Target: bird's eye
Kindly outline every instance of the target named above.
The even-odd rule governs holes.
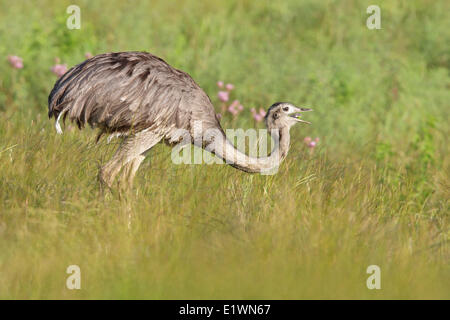
[[[284,106],[283,111],[287,112],[289,109],[289,107],[285,107]]]

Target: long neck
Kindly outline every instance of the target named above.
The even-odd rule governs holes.
[[[217,139],[206,147],[207,150],[212,152],[217,156],[224,160],[228,164],[240,170],[251,173],[269,173],[277,169],[280,164],[286,157],[289,149],[290,141],[289,128],[285,128],[271,131],[271,136],[275,142],[275,146],[269,156],[263,157],[258,157],[258,158],[249,156],[235,148],[232,143],[228,140],[224,134],[220,135]]]

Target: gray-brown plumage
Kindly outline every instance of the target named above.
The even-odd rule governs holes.
[[[115,177],[123,167],[123,174],[131,182],[137,169],[144,158],[144,153],[161,140],[173,145],[181,141],[180,130],[189,134],[193,142],[201,140],[200,146],[215,154],[236,168],[249,172],[260,172],[271,166],[270,158],[285,159],[289,145],[289,129],[298,119],[298,112],[305,111],[287,103],[278,103],[269,108],[266,118],[267,127],[278,132],[280,140],[279,148],[266,158],[251,158],[237,151],[226,138],[209,97],[188,74],[172,67],[163,60],[149,53],[141,52],[122,52],[97,55],[72,68],[57,81],[49,96],[48,103],[49,109],[48,116],[57,119],[56,127],[60,133],[59,120],[68,118],[82,128],[87,124],[100,128],[99,138],[104,134],[120,134],[126,136],[114,157],[101,169],[99,177],[101,181],[110,187]],[[219,134],[209,139],[198,137],[199,133],[193,127],[201,121],[200,136],[210,129],[216,130]],[[237,154],[233,160],[228,159],[231,151]]]
[[[200,108],[211,117],[211,125],[218,125],[213,108],[208,108],[211,104],[209,98],[188,74],[172,67],[161,59],[148,53],[140,52],[122,52],[114,53],[100,54],[72,68],[57,81],[49,97],[49,117],[57,117],[60,112],[66,111],[64,116],[77,123],[80,128],[87,124],[95,127],[99,127],[106,132],[138,132],[144,129],[153,130],[158,130],[168,125],[174,125],[185,128],[189,127],[189,118],[193,106]]]

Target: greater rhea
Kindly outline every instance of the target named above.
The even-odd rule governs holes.
[[[136,172],[149,150],[162,140],[172,146],[181,142],[180,130],[189,133],[192,143],[209,151],[236,168],[252,174],[268,170],[278,165],[288,154],[290,138],[289,131],[291,126],[298,122],[307,122],[300,119],[300,113],[311,109],[299,108],[290,103],[279,102],[274,104],[269,108],[265,117],[265,121],[270,133],[278,142],[269,156],[255,158],[238,151],[226,137],[211,101],[208,96],[187,73],[174,68],[157,56],[144,52],[121,52],[99,54],[71,68],[57,81],[48,98],[49,116],[56,118],[56,130],[61,134],[60,120],[67,117],[81,129],[87,124],[100,129],[97,141],[104,134],[125,136],[111,160],[100,169],[99,176],[100,182],[110,187],[118,173],[123,169],[123,175],[131,185]],[[194,130],[197,123],[201,123],[201,130]],[[211,130],[218,133],[214,135],[205,134]]]

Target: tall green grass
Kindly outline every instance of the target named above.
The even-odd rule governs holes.
[[[269,299],[328,298],[440,298],[450,298],[449,242],[449,74],[450,30],[447,1],[380,1],[382,30],[368,30],[365,24],[368,1],[292,1],[75,1],[81,8],[82,30],[65,29],[68,1],[0,2],[0,84],[0,298],[265,298]],[[133,190],[101,196],[96,179],[97,169],[112,153],[117,144],[95,143],[95,133],[89,129],[81,132],[67,125],[63,136],[58,136],[46,115],[46,99],[56,79],[50,70],[56,56],[71,66],[84,60],[84,52],[98,52],[144,50],[160,56],[172,65],[190,73],[217,104],[215,81],[222,80],[236,84],[235,96],[247,107],[236,122],[225,116],[223,127],[251,128],[250,107],[266,107],[280,99],[315,108],[315,113],[307,115],[314,125],[293,127],[290,153],[275,176],[250,175],[221,165],[172,165],[169,148],[158,144],[138,172]],[[81,266],[81,290],[66,289],[66,267],[72,264]],[[381,290],[368,290],[366,268],[373,263],[381,268]],[[13,70],[5,60],[9,53],[23,57],[25,69]],[[322,138],[313,155],[303,145],[305,135]]]

